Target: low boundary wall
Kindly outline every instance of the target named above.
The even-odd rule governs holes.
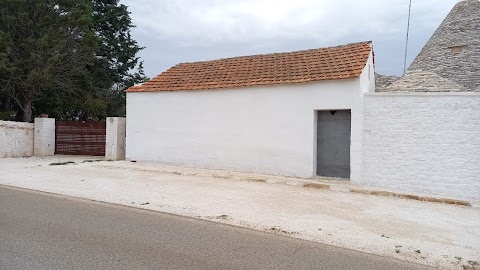
[[[0,121],[0,158],[19,157],[33,156],[34,144],[34,124],[32,123],[15,122],[7,121]]]

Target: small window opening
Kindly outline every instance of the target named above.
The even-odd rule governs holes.
[[[452,53],[461,53],[463,50],[465,46],[461,45],[463,46],[452,46],[448,48],[450,49]]]

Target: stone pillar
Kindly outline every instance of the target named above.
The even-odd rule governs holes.
[[[34,123],[34,156],[50,156],[54,155],[55,151],[55,118],[35,118]]]
[[[125,160],[125,149],[126,127],[126,118],[120,117],[107,117],[106,122],[106,145],[105,158],[112,160]]]

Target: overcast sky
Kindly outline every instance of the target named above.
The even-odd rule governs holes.
[[[228,57],[277,52],[282,52],[331,46],[355,42],[373,40],[377,73],[401,75],[403,71],[403,62],[409,0],[222,0],[123,0],[122,3],[128,6],[133,22],[137,26],[133,31],[133,36],[141,46],[146,47],[140,54],[144,64],[146,76],[153,77],[178,63],[217,59]],[[408,62],[410,63],[441,22],[458,0],[412,0],[412,12]]]

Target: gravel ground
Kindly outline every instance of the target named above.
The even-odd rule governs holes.
[[[280,184],[300,180],[264,175],[178,167],[153,163],[97,160],[91,157],[56,156],[44,158],[35,157],[12,159],[0,159],[0,184],[84,198],[210,220],[294,237],[447,269],[480,269],[480,209],[476,208],[361,194],[348,193]],[[52,165],[57,162],[64,163],[70,161],[75,163]]]

